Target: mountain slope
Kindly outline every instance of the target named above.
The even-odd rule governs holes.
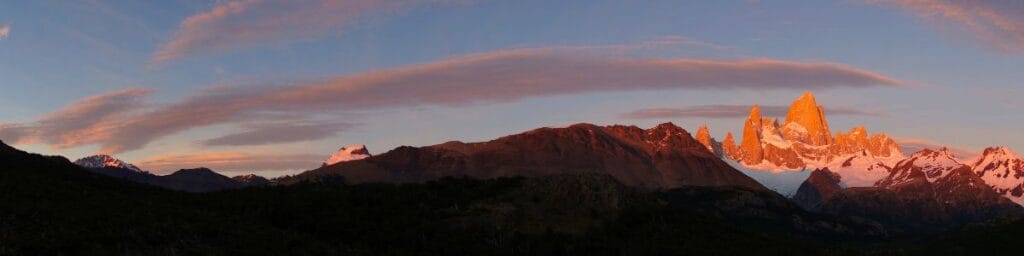
[[[610,175],[626,185],[653,188],[671,188],[690,185],[705,186],[740,186],[757,189],[765,189],[761,185],[729,166],[683,129],[669,122],[647,130],[631,126],[611,126],[601,127],[589,124],[578,124],[563,128],[542,128],[481,143],[452,142],[420,148],[400,147],[389,152],[362,160],[345,162],[310,171],[291,178],[288,182],[317,179],[326,176],[343,176],[349,183],[378,182],[419,182],[451,176],[466,176],[476,178],[490,178],[516,176],[534,177],[554,174],[577,173],[602,173]]]
[[[896,164],[887,176],[870,187],[853,187],[835,191],[843,175],[830,172],[837,179],[824,179],[815,175],[808,179],[795,197],[796,201],[809,209],[832,214],[848,216],[857,216],[914,229],[945,229],[967,223],[982,221],[1005,215],[1021,213],[1024,209],[998,194],[967,166],[957,161],[948,150],[935,151],[923,150]],[[826,173],[825,169],[814,172]]]
[[[993,147],[985,149],[977,159],[971,163],[972,170],[980,176],[985,182],[999,193],[1019,204],[1024,205],[1024,160],[1008,149],[1004,147]]]

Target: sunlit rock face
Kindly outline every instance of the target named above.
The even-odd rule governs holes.
[[[758,105],[754,105],[749,116],[745,122],[743,130],[743,135],[740,147],[741,154],[740,155],[740,162],[749,165],[760,164],[763,160],[763,153],[761,137],[762,130],[760,110]]]
[[[714,153],[717,157],[723,157],[724,153],[723,145],[711,137],[709,129],[706,125],[702,125],[698,130],[695,139],[707,148],[710,152]]]
[[[817,104],[814,96],[811,92],[807,91],[792,103],[787,114],[785,122],[782,127],[782,132],[788,140],[801,142],[809,145],[816,146],[829,145],[832,141],[832,137],[828,125],[823,107]]]
[[[741,141],[737,144],[730,132],[721,144],[721,156],[737,161],[749,169],[776,172],[797,171],[828,167],[833,172],[851,179],[846,185],[855,186],[870,186],[885,176],[895,163],[905,158],[898,145],[892,138],[885,134],[869,134],[865,126],[857,126],[846,132],[834,133],[830,130],[824,109],[817,101],[812,92],[805,92],[792,103],[782,124],[776,119],[763,116],[759,105],[754,105],[744,123]],[[714,138],[705,138],[698,132],[698,141],[714,142]]]
[[[730,159],[740,159],[742,156],[742,152],[739,148],[735,142],[734,135],[730,132],[728,132],[725,139],[722,143],[723,150],[724,156]]]

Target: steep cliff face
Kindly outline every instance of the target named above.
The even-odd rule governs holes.
[[[698,130],[695,139],[707,148],[710,152],[714,153],[717,157],[723,157],[724,153],[723,145],[710,136],[710,132],[707,125],[702,125]]]
[[[728,132],[722,144],[724,156],[734,160],[742,158],[742,152],[739,148],[735,142],[734,135],[730,132]]]
[[[755,165],[760,164],[763,160],[763,151],[761,137],[762,127],[761,123],[762,123],[759,106],[758,105],[754,105],[747,120],[745,121],[742,140],[740,146],[740,151],[742,152],[740,161],[745,164],[750,165]]]
[[[817,104],[814,95],[809,91],[807,91],[792,103],[787,114],[785,122],[782,127],[783,133],[789,141],[798,141],[809,145],[816,146],[829,145],[832,141],[832,137],[826,120],[824,108]]]

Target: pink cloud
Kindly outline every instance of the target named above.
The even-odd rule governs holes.
[[[683,108],[654,108],[642,109],[623,114],[620,117],[631,119],[654,119],[677,118],[693,117],[708,118],[745,118],[750,114],[751,105],[703,105]],[[831,107],[826,109],[826,115],[866,116],[883,117],[888,115],[884,113],[867,111],[846,107]],[[760,105],[760,110],[763,115],[771,117],[784,117],[788,111],[788,106]]]
[[[360,17],[383,11],[400,9],[421,4],[451,2],[456,1],[434,0],[326,0],[292,1],[234,0],[219,4],[207,11],[195,14],[182,21],[179,29],[170,40],[159,47],[153,55],[150,63],[157,65],[188,56],[233,49],[287,42],[318,37],[346,27]]]
[[[980,1],[958,0],[867,0],[868,2],[895,6],[912,11],[920,17],[930,21],[934,21],[956,25],[972,34],[980,40],[1000,50],[1019,53],[1024,52],[1024,3],[1018,0],[990,0]]]
[[[433,106],[453,107],[516,101],[525,98],[586,93],[615,92],[648,90],[809,89],[850,88],[877,86],[907,86],[908,83],[866,70],[830,62],[808,62],[762,59],[731,60],[618,58],[583,54],[573,51],[543,48],[510,50],[468,55],[430,63],[308,81],[298,81],[286,86],[213,86],[170,104],[148,109],[141,109],[129,115],[116,115],[121,118],[103,123],[112,125],[95,134],[92,129],[71,129],[56,137],[61,139],[49,143],[66,145],[99,144],[102,152],[111,154],[139,149],[157,139],[190,129],[221,124],[251,123],[267,115],[291,115],[315,119],[327,115],[387,108]],[[279,143],[310,138],[277,138],[271,141],[253,139],[263,131],[249,131],[206,141],[215,144]],[[87,138],[76,135],[83,131],[92,136]]]
[[[6,140],[21,144],[26,143],[45,143],[57,148],[63,148],[100,143],[115,135],[116,131],[124,124],[124,117],[130,116],[140,109],[144,109],[147,105],[142,98],[154,92],[154,90],[145,88],[131,88],[88,97],[72,103],[57,111],[45,115],[35,122],[24,124],[6,124],[0,125],[0,139]]]

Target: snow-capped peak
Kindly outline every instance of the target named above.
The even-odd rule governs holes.
[[[363,159],[371,156],[367,149],[365,145],[351,145],[340,148],[338,152],[334,153],[331,157],[324,162],[324,165],[331,165],[343,162]]]
[[[929,182],[933,182],[938,179],[946,175],[956,169],[965,166],[957,157],[946,148],[943,148],[938,151],[927,149],[925,149],[915,153],[909,158],[897,164],[897,167],[910,164],[914,166],[919,167],[921,171],[925,173]]]
[[[1016,153],[1006,147],[998,146],[1000,147],[992,147],[986,148],[983,152],[981,156],[983,158],[990,158],[988,157],[1007,159],[1015,159],[1020,158]]]
[[[76,164],[83,167],[96,169],[101,168],[113,168],[129,170],[135,172],[142,173],[143,171],[139,168],[129,163],[119,160],[108,155],[95,155],[79,159],[74,162]]]
[[[881,159],[869,154],[865,149],[860,152],[848,155],[838,159],[828,164],[827,168],[834,173],[841,177],[841,184],[845,187],[869,187],[888,176],[890,172],[891,167],[885,164],[885,159]]]
[[[982,154],[971,165],[973,171],[977,174],[988,184],[999,193],[1019,204],[1024,205],[1024,159],[1022,159],[1012,151],[1004,147],[991,147],[984,150]]]

